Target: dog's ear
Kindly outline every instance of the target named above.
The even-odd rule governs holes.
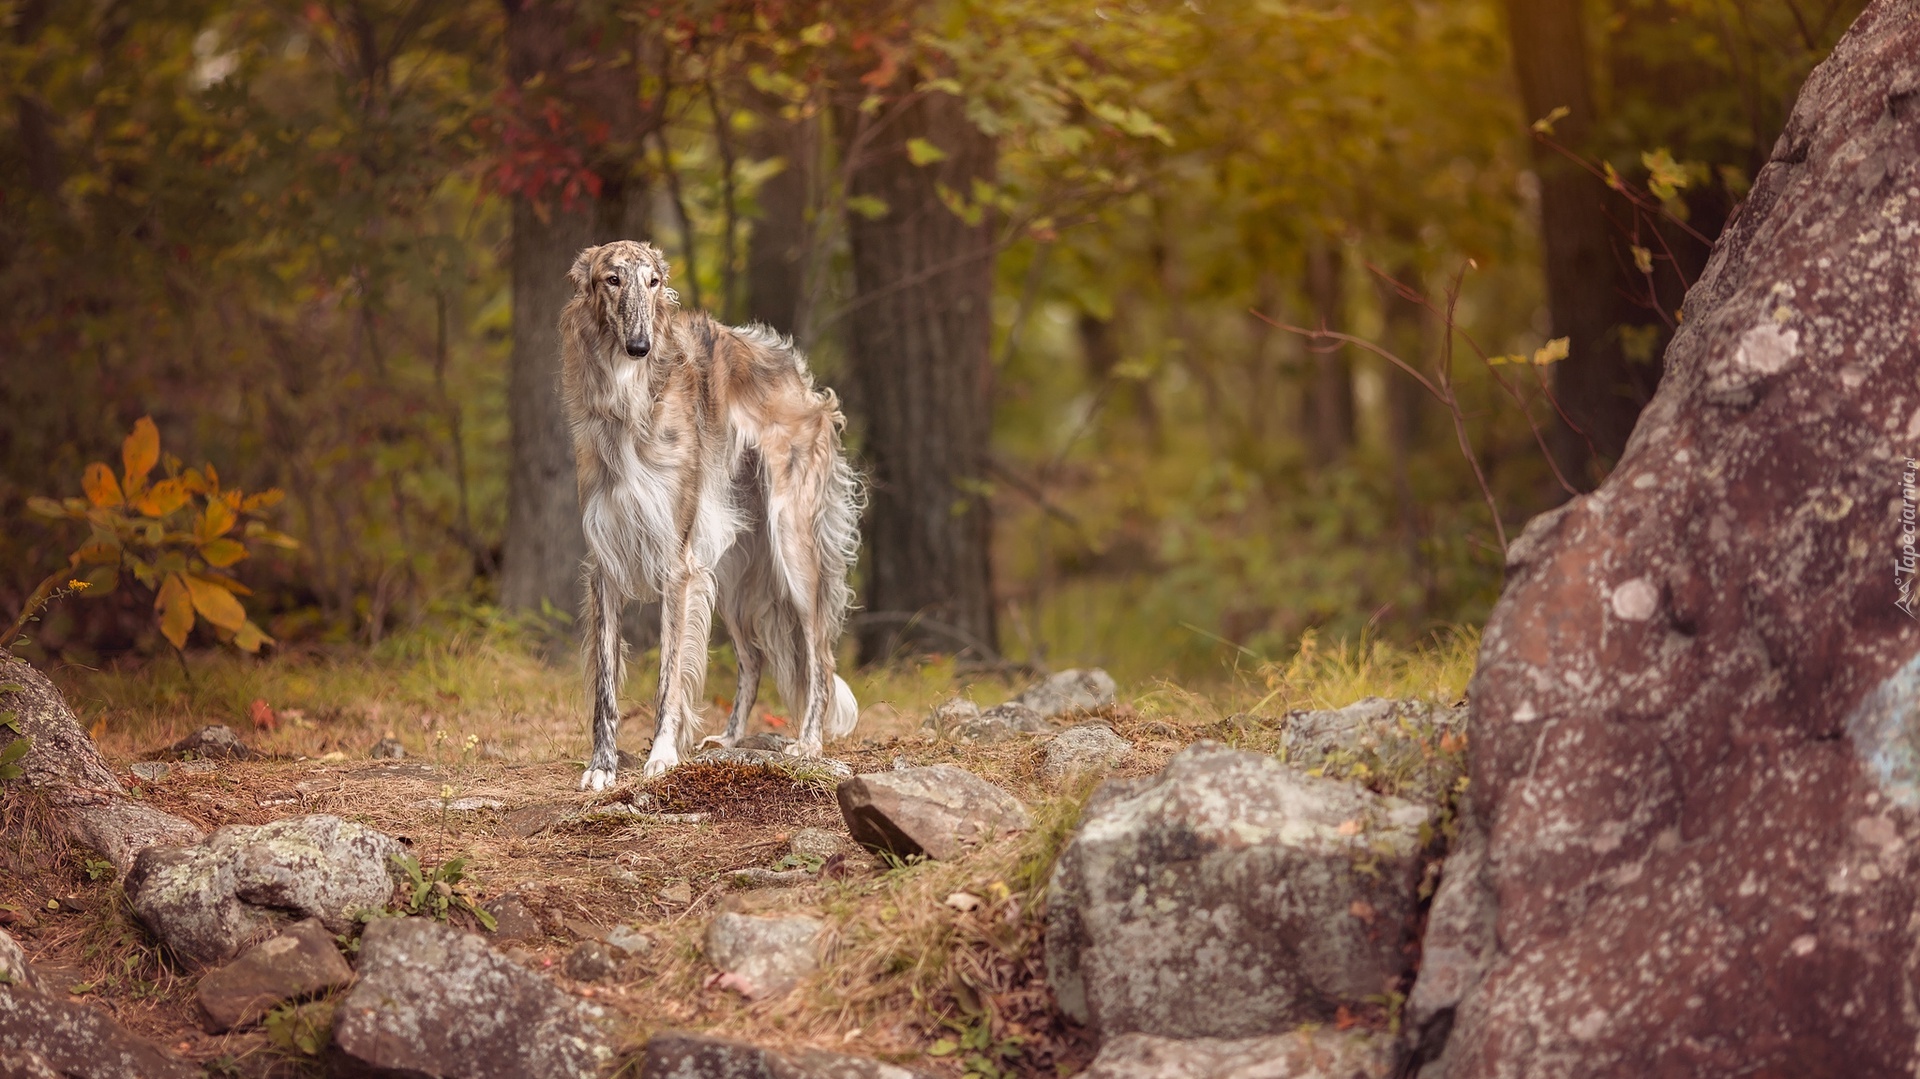
[[[583,292],[588,282],[593,258],[600,248],[595,246],[581,250],[570,267],[567,276],[577,292]]]

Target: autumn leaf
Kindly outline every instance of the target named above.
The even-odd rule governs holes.
[[[206,543],[226,534],[235,525],[236,517],[232,507],[223,499],[212,499],[208,503],[196,533],[199,542]]]
[[[184,576],[185,585],[190,592],[193,610],[214,626],[232,632],[238,631],[247,621],[247,615],[237,599],[222,582],[192,574]],[[181,576],[176,574],[171,580]]]
[[[201,556],[210,565],[217,568],[228,567],[249,556],[245,548],[239,541],[228,538],[219,538],[200,545],[198,549]]]
[[[88,464],[83,477],[83,489],[92,505],[104,507],[119,506],[124,503],[124,497],[120,485],[109,467],[99,462]]]
[[[189,588],[182,574],[167,575],[156,596],[155,606],[160,615],[161,632],[176,649],[183,649],[195,619],[194,606]]]
[[[143,417],[136,422],[133,430],[123,442],[122,453],[126,486],[130,489],[136,489],[144,484],[145,478],[159,461],[159,433],[151,417]]]
[[[169,515],[188,502],[190,496],[181,480],[167,479],[155,483],[138,501],[135,508],[145,516],[159,518]]]
[[[946,152],[925,138],[915,137],[907,141],[906,148],[909,159],[914,166],[923,166],[944,160],[949,156]]]
[[[242,625],[235,633],[233,640],[235,646],[248,653],[256,653],[263,644],[273,643],[272,639],[263,633],[257,625],[250,620]]]

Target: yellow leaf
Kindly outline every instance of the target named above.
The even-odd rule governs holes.
[[[1533,122],[1531,126],[1534,132],[1545,135],[1553,135],[1556,122],[1570,115],[1570,109],[1565,106],[1556,106],[1547,115]]]
[[[914,166],[923,166],[946,159],[949,154],[925,138],[915,137],[907,141],[906,148],[909,159]]]
[[[242,503],[241,509],[246,512],[252,512],[273,507],[283,500],[284,494],[279,488],[270,488],[246,497]]]
[[[88,465],[83,477],[83,488],[90,502],[96,506],[118,506],[123,504],[124,498],[119,484],[108,466],[98,461]]]
[[[184,577],[177,573],[167,575],[156,597],[155,606],[160,615],[161,632],[176,649],[183,649],[195,619],[191,593]]]
[[[1535,351],[1531,362],[1537,366],[1546,366],[1568,357],[1570,349],[1570,339],[1565,337],[1559,337],[1551,340]]]
[[[191,596],[192,608],[212,625],[230,632],[238,631],[247,621],[246,613],[236,598],[221,582],[196,575],[186,575],[184,580]]]
[[[228,567],[247,557],[248,553],[242,544],[235,540],[227,538],[219,538],[200,545],[199,552],[209,565],[219,568]]]
[[[136,508],[144,515],[157,518],[167,516],[188,502],[188,494],[184,483],[176,479],[166,479],[156,483],[138,501]]]
[[[1653,268],[1652,255],[1649,249],[1636,245],[1629,245],[1636,269],[1643,274],[1650,274]]]
[[[242,650],[249,653],[257,653],[261,645],[274,643],[273,639],[264,634],[257,625],[249,620],[236,630],[233,643]]]
[[[232,507],[223,499],[216,498],[209,501],[197,532],[197,537],[201,543],[209,542],[229,531],[235,523],[235,515]]]
[[[83,545],[70,556],[70,564],[76,566],[87,564],[105,564],[119,562],[121,549],[118,543],[95,540]]]
[[[123,443],[122,452],[124,469],[128,487],[134,487],[140,484],[159,461],[159,435],[156,426],[150,417],[143,417],[135,423],[133,430]]]

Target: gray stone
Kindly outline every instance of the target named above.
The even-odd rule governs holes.
[[[12,935],[0,928],[0,986],[8,985],[31,988],[35,982],[32,969],[23,950]]]
[[[167,777],[171,769],[167,763],[156,761],[144,761],[131,764],[128,768],[129,773],[144,782],[155,783],[162,781]]]
[[[1281,1033],[1302,1022],[1331,1019],[1337,1004],[1383,995],[1405,971],[1415,909],[1421,828],[1428,809],[1338,782],[1305,776],[1270,757],[1201,741],[1174,757],[1157,778],[1120,784],[1091,800],[1082,823],[1056,864],[1049,895],[1046,947],[1049,978],[1063,1013],[1109,1037],[1135,1031],[1174,1038],[1238,1038]]]
[[[603,981],[612,979],[619,973],[622,957],[601,940],[586,940],[575,946],[565,958],[562,968],[567,977],[580,981]]]
[[[279,1004],[349,984],[353,973],[336,948],[333,937],[317,919],[298,923],[241,953],[234,961],[203,976],[196,989],[196,999],[210,1021],[210,1029],[219,1032],[249,1024]]]
[[[332,933],[347,932],[359,911],[384,909],[395,886],[391,858],[406,849],[395,840],[367,826],[327,815],[287,818],[264,825],[222,827],[197,847],[149,848],[141,853],[125,880],[125,893],[134,912],[177,957],[190,964],[222,963],[247,946],[272,934],[289,921],[288,913],[319,919]]]
[[[820,938],[827,927],[818,919],[802,915],[766,916],[724,912],[714,918],[705,937],[706,958],[729,977],[727,984],[749,998],[758,999],[783,995],[818,968]]]
[[[1405,1005],[1405,1026],[1410,1046],[1422,1059],[1438,1058],[1447,1041],[1458,1005],[1481,980],[1495,953],[1496,901],[1486,878],[1486,835],[1476,816],[1463,804],[1454,844],[1443,865],[1441,879],[1429,912],[1422,948],[1421,967]]]
[[[1062,670],[1014,696],[1009,703],[1025,706],[1047,719],[1053,719],[1074,711],[1097,709],[1113,705],[1116,700],[1116,684],[1109,674],[1100,668]]]
[[[794,830],[789,839],[789,850],[792,854],[819,858],[825,860],[849,851],[854,845],[847,835],[825,829],[807,827]]]
[[[1023,830],[1031,824],[1026,808],[1008,792],[955,766],[940,764],[860,775],[839,785],[836,798],[854,841],[902,857],[920,855],[938,860],[954,859],[976,845],[1008,832]]]
[[[374,759],[402,760],[407,756],[404,746],[396,739],[389,737],[381,740],[375,744],[369,752],[369,756]]]
[[[1088,724],[1064,730],[1047,743],[1042,771],[1043,777],[1050,783],[1058,785],[1069,781],[1077,776],[1108,771],[1131,754],[1134,745],[1103,724]]]
[[[423,918],[381,918],[369,924],[361,940],[358,980],[338,1004],[333,1031],[336,1074],[477,1079],[571,1079],[594,1075],[613,1058],[614,1046],[606,1011],[571,996],[550,981],[489,948],[481,938]]]
[[[655,1034],[647,1043],[639,1074],[642,1079],[920,1079],[927,1074],[878,1061],[807,1048],[788,1055],[743,1042],[680,1031],[665,1031]]]
[[[1391,1039],[1383,1035],[1318,1028],[1256,1038],[1177,1040],[1136,1033],[1125,1034],[1107,1041],[1081,1079],[1386,1079],[1395,1074],[1396,1058]]]
[[[204,1075],[201,1069],[176,1060],[156,1045],[127,1031],[104,1008],[41,991],[25,981],[0,981],[0,1075],[10,1079],[191,1079]],[[8,958],[19,953],[11,938],[0,932],[0,964],[24,966],[24,959]]]
[[[980,744],[995,744],[1016,739],[1022,736],[1047,733],[1053,729],[1046,718],[1034,709],[1015,702],[1007,702],[981,712],[977,717],[964,721],[952,729],[951,736],[956,740]]]
[[[605,935],[605,944],[626,956],[638,957],[648,953],[654,948],[654,942],[651,937],[631,926],[622,924],[613,926]]]
[[[0,649],[0,688],[0,711],[16,712],[14,721],[30,748],[16,763],[21,774],[0,786],[32,789],[49,812],[49,819],[65,838],[106,858],[121,876],[128,872],[140,851],[155,844],[173,845],[198,843],[205,835],[195,824],[133,799],[49,680],[32,666]]]
[[[546,936],[544,928],[521,897],[509,892],[486,903],[483,908],[495,919],[495,927],[491,932],[492,939],[501,943],[538,941]]]
[[[163,750],[176,759],[227,759],[248,760],[259,756],[252,748],[246,745],[230,727],[221,723],[200,728]]]
[[[689,763],[700,764],[735,764],[758,765],[803,778],[816,776],[843,779],[853,776],[853,769],[846,762],[830,758],[809,758],[792,755],[781,751],[741,748],[717,748],[703,751],[694,756]]]
[[[759,732],[744,737],[736,748],[750,750],[782,752],[795,743],[795,739],[771,732]]]

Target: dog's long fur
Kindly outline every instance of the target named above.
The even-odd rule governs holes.
[[[658,596],[662,602],[661,663],[656,736],[644,772],[650,778],[675,766],[697,736],[712,614],[716,604],[738,655],[740,682],[725,734],[710,740],[731,747],[743,738],[763,667],[769,666],[788,707],[801,719],[791,754],[819,756],[826,736],[843,737],[855,726],[858,705],[835,669],[834,649],[851,599],[847,576],[857,552],[861,485],[840,449],[843,419],[833,392],[815,388],[803,357],[790,342],[764,326],[737,328],[679,309],[662,254],[649,244],[621,241],[581,251],[568,275],[577,292],[560,317],[563,395],[572,433],[589,556],[585,571],[585,664],[592,700],[594,747],[581,787],[598,790],[612,785],[617,769],[618,688],[624,664],[618,622],[625,600]]]

